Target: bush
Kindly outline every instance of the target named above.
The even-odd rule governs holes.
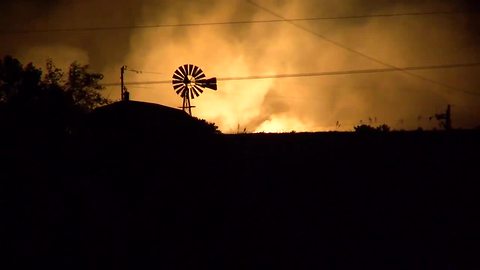
[[[360,133],[365,133],[384,132],[389,132],[391,129],[388,125],[384,124],[380,125],[376,127],[373,127],[369,125],[363,124],[359,125],[354,127],[355,132]]]

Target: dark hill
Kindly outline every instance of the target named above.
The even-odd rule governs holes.
[[[70,137],[48,153],[24,148],[14,152],[1,173],[11,186],[3,199],[9,203],[4,215],[9,233],[17,241],[9,242],[13,256],[6,256],[18,266],[29,268],[45,266],[51,269],[382,269],[477,269],[480,243],[478,154],[480,150],[480,133],[473,131],[434,132],[249,134],[202,136],[194,119],[177,110],[158,105],[133,102],[113,104],[97,110],[88,118],[83,135]]]
[[[162,136],[171,137],[188,135],[189,136],[199,136],[210,135],[216,132],[213,127],[204,121],[190,116],[181,110],[161,105],[152,103],[133,101],[122,101],[98,108],[89,115],[86,122],[87,128],[95,132],[113,132],[118,136],[127,135],[142,138],[145,136]]]

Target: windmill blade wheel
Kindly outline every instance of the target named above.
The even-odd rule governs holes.
[[[193,99],[203,93],[203,88],[208,88],[212,90],[217,90],[216,80],[215,76],[214,78],[207,79],[203,71],[198,67],[194,65],[190,64],[185,64],[180,66],[174,71],[172,79],[172,83],[175,93],[184,99],[182,108],[185,112],[186,108],[191,115],[190,98]]]

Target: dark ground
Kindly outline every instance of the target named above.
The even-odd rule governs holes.
[[[180,135],[129,127],[117,129],[110,127],[76,136],[60,137],[26,135],[2,139],[0,177],[1,181],[2,227],[0,243],[6,250],[3,269],[330,269],[479,269],[480,240],[479,173],[480,133],[476,131],[431,132],[345,133],[246,134],[205,136],[186,134]]]

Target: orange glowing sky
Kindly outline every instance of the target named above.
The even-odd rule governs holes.
[[[51,57],[58,66],[63,67],[76,60],[82,63],[90,63],[93,69],[104,74],[106,83],[119,83],[120,66],[125,65],[132,69],[147,71],[141,74],[127,72],[124,77],[132,99],[179,107],[183,101],[174,92],[171,84],[128,85],[129,82],[170,80],[175,69],[182,64],[198,65],[208,77],[223,78],[387,68],[385,64],[396,67],[442,65],[480,62],[480,31],[477,13],[448,13],[452,11],[471,11],[479,6],[473,1],[399,1],[380,1],[340,0],[296,1],[260,0],[254,1],[271,12],[242,0],[222,1],[205,0],[201,1],[68,1],[64,0],[33,4],[29,1],[7,1],[0,6],[11,15],[0,20],[11,29],[29,30],[70,29],[69,31],[53,31],[0,34],[0,54],[13,54],[24,62],[32,61],[39,66],[44,65],[46,59]],[[453,104],[453,127],[471,128],[480,125],[480,67],[471,67],[414,71],[410,72],[428,80],[400,72],[364,74],[218,81],[218,91],[206,90],[200,97],[193,100],[193,115],[217,124],[223,132],[269,132],[349,130],[360,123],[387,124],[396,129],[437,128],[439,123],[427,119],[433,114],[442,112],[448,104]],[[439,11],[447,13],[401,16],[390,16],[286,22],[277,22],[134,28],[130,26],[172,25],[238,21],[279,20],[272,12],[286,18],[336,17],[383,14],[428,13]],[[115,101],[119,99],[119,86],[109,86],[104,94]],[[118,27],[110,30],[95,29],[103,27]]]

